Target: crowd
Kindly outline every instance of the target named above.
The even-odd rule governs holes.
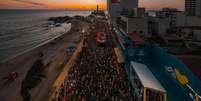
[[[127,79],[126,71],[122,68],[124,67],[119,66],[116,60],[116,57],[113,48],[115,47],[115,43],[112,41],[112,37],[109,32],[108,34],[106,31],[107,41],[104,45],[105,46],[98,46],[96,42],[95,41],[95,36],[96,35],[92,34],[85,40],[85,45],[86,44],[81,53],[79,60],[77,60],[77,63],[74,67],[70,68],[69,72],[68,77],[64,82],[60,89],[55,96],[56,97],[52,100],[55,101],[133,101],[134,99],[131,93],[131,87]]]

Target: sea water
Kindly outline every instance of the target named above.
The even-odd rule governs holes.
[[[65,32],[67,30],[65,30],[61,28],[49,28],[45,27],[48,23],[48,18],[52,17],[65,16],[73,16],[77,15],[86,16],[90,14],[90,11],[77,11],[57,10],[0,10],[0,61],[3,61],[9,59],[9,58],[26,51],[31,49],[43,43],[53,39],[54,38],[59,36]]]

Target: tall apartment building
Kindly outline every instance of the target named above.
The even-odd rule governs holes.
[[[116,17],[118,17],[123,9],[132,10],[135,8],[138,8],[138,0],[107,0],[107,6],[108,12],[110,15],[113,21],[115,21]]]
[[[138,8],[138,0],[121,0],[121,2],[120,2],[123,9],[133,10],[134,8]]]
[[[201,16],[201,0],[185,0],[185,10],[188,16]]]

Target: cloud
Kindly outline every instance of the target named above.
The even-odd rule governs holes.
[[[37,6],[46,7],[48,6],[46,5],[45,4],[36,2],[24,0],[12,0],[15,1],[25,3]]]

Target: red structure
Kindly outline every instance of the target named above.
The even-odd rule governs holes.
[[[145,40],[144,40],[143,36],[142,36],[138,33],[128,33],[127,35],[129,36],[136,46],[137,45],[144,45],[145,44]]]
[[[16,80],[17,79],[19,75],[18,72],[10,72],[8,75],[2,78],[4,80],[6,80],[4,84],[6,84]]]
[[[97,32],[96,35],[96,39],[97,43],[105,43],[106,41],[106,37],[104,32]]]

